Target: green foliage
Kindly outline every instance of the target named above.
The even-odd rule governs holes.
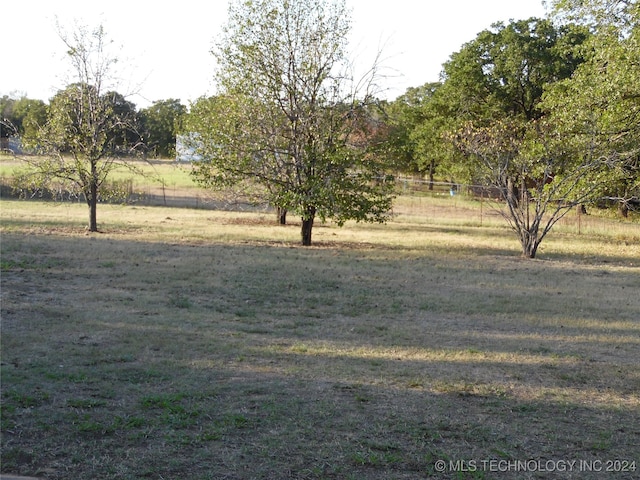
[[[23,137],[23,144],[28,143],[28,139],[34,139],[39,128],[46,122],[47,110],[46,104],[40,100],[29,99],[25,97],[14,99],[4,95],[0,100],[0,137],[19,136]]]
[[[167,158],[174,157],[176,153],[176,135],[182,131],[182,124],[187,111],[186,107],[180,103],[179,99],[168,99],[154,102],[151,106],[145,109],[141,110],[140,115],[141,129],[143,133],[144,141],[147,150],[152,156]]]
[[[638,21],[640,11],[636,2],[610,2],[605,5],[587,1],[579,8],[571,2],[557,2],[557,7],[569,8],[567,15],[586,15],[585,22],[596,22],[595,33],[588,44],[590,54],[587,62],[581,65],[571,78],[550,86],[545,96],[544,105],[573,156],[586,159],[601,159],[611,167],[606,171],[587,177],[586,181],[597,186],[596,191],[598,200],[607,199],[617,202],[623,215],[640,203],[640,30]]]
[[[280,210],[294,212],[303,218],[303,244],[310,244],[314,217],[331,218],[342,224],[347,220],[383,221],[390,209],[392,184],[386,180],[383,162],[369,150],[379,127],[368,106],[372,98],[368,91],[357,93],[346,81],[345,45],[350,23],[343,1],[308,0],[297,2],[279,0],[264,0],[255,2],[239,1],[231,4],[228,23],[223,38],[214,53],[220,67],[217,79],[222,91],[218,96],[196,102],[186,123],[194,147],[204,160],[194,167],[194,176],[202,184],[213,187],[233,185],[250,180],[259,185],[268,201]]]
[[[593,30],[598,32],[615,30],[623,34],[628,33],[630,29],[637,25],[638,17],[640,13],[640,4],[635,0],[551,0],[551,7],[556,20],[568,22],[573,22],[589,26]]]
[[[554,126],[543,119],[535,121],[525,121],[521,119],[509,118],[496,121],[485,127],[468,121],[451,139],[458,148],[476,162],[478,172],[482,173],[481,182],[497,189],[507,208],[505,212],[501,212],[519,238],[524,256],[534,258],[540,244],[552,227],[574,207],[592,198],[596,189],[594,183],[585,180],[606,170],[606,164],[598,159],[584,159],[578,162],[564,152],[564,144],[555,132]]]
[[[40,188],[63,192],[68,192],[72,195],[83,195],[89,204],[101,194],[111,197],[118,188],[103,188],[108,176],[119,164],[115,160],[116,153],[129,142],[136,142],[133,127],[136,112],[129,102],[124,102],[122,96],[113,91],[101,96],[96,88],[86,84],[73,84],[54,96],[50,103],[47,123],[38,133],[38,144],[45,155],[29,160],[33,174],[32,181],[36,178]]]
[[[574,26],[555,27],[549,20],[529,19],[507,24],[497,23],[466,44],[445,63],[442,84],[428,84],[417,89],[410,89],[393,104],[396,121],[393,131],[398,145],[395,150],[419,171],[428,172],[432,180],[436,170],[443,176],[465,182],[475,182],[482,173],[477,171],[477,164],[454,149],[450,141],[452,134],[460,129],[469,120],[482,127],[509,117],[520,118],[526,121],[539,119],[543,114],[539,104],[546,84],[568,77],[583,60],[578,48],[588,36],[586,28]]]
[[[92,161],[98,160],[109,154],[114,149],[111,141],[115,136],[117,132],[113,131],[118,120],[113,114],[112,106],[96,87],[87,83],[76,83],[57,93],[51,100],[47,124],[41,133],[39,139],[45,152],[54,154],[67,153],[77,158],[82,158]]]
[[[434,96],[441,83],[429,83],[420,87],[410,88],[386,108],[390,130],[389,135],[389,147],[394,166],[398,169],[408,172],[422,171],[429,169],[432,175],[433,170],[438,152],[437,144],[439,140],[438,128],[446,118],[437,114],[434,110],[435,101]]]
[[[550,20],[533,19],[513,21],[509,24],[497,23],[463,46],[444,66],[443,83],[435,88],[419,107],[413,109],[414,117],[408,121],[410,132],[407,136],[412,150],[431,163],[429,168],[432,178],[436,163],[440,172],[470,183],[480,183],[498,191],[508,207],[506,217],[521,241],[524,256],[534,257],[539,244],[551,228],[579,198],[584,201],[585,192],[579,188],[577,179],[585,176],[584,165],[578,164],[573,171],[568,169],[562,143],[556,141],[553,131],[544,121],[545,110],[540,106],[544,90],[549,84],[569,77],[584,60],[580,47],[589,36],[588,28],[572,25],[555,26]]]
[[[104,101],[108,107],[109,116],[113,119],[113,123],[109,128],[109,145],[112,155],[135,155],[138,148],[141,148],[141,137],[138,124],[138,117],[135,104],[129,101],[121,94],[114,91],[110,91],[105,94]]]
[[[586,28],[571,26],[556,27],[548,20],[532,19],[513,22],[507,25],[500,23],[493,25],[493,29],[481,32],[476,39],[464,45],[460,52],[454,53],[444,67],[446,97],[453,103],[455,114],[463,119],[471,120],[500,118],[506,116],[524,117],[525,121],[540,118],[543,112],[538,108],[545,85],[570,76],[583,59],[578,48],[589,36]]]

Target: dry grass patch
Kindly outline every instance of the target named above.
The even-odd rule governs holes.
[[[343,230],[329,224],[317,228],[315,248],[297,247],[299,226],[277,227],[267,215],[177,209],[103,206],[99,213],[104,233],[87,235],[83,229],[85,207],[2,201],[2,471],[52,478],[328,479],[507,478],[567,478],[567,472],[436,472],[436,461],[529,460],[625,460],[639,462],[637,450],[640,379],[640,272],[637,245],[612,249],[607,238],[591,234],[582,253],[569,252],[583,237],[563,232],[536,262],[521,259],[508,231],[497,225],[480,227],[395,221],[386,226],[349,225]],[[638,470],[606,474],[608,478],[635,479]],[[575,472],[574,478],[602,478],[603,472]],[[637,224],[627,235],[640,239]]]

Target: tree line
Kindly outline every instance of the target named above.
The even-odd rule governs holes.
[[[385,222],[393,201],[393,175],[400,172],[470,184],[484,185],[501,198],[504,215],[521,243],[523,255],[532,258],[553,225],[576,206],[605,201],[616,203],[622,216],[639,206],[640,200],[640,10],[636,0],[553,0],[550,18],[533,18],[494,24],[467,43],[444,64],[440,81],[411,88],[395,100],[380,100],[381,66],[377,60],[364,75],[356,76],[347,49],[351,20],[344,0],[230,0],[228,21],[212,52],[217,61],[216,96],[199,98],[187,109],[175,100],[160,101],[139,112],[121,94],[100,91],[109,73],[110,62],[92,63],[103,50],[104,30],[81,30],[64,39],[78,80],[54,96],[48,106],[29,99],[3,100],[2,111],[9,124],[46,154],[31,164],[46,177],[69,178],[80,184],[90,207],[90,229],[96,228],[95,209],[98,190],[119,155],[146,150],[153,155],[172,154],[179,131],[201,160],[194,163],[193,179],[208,188],[244,188],[275,206],[283,223],[289,211],[302,218],[301,243],[311,245],[314,219]],[[13,116],[4,113],[8,104]]]
[[[111,91],[104,94],[103,102],[108,112],[120,125],[113,130],[109,144],[112,154],[123,156],[133,153],[153,158],[173,158],[176,153],[176,136],[181,130],[187,107],[178,99],[155,100],[149,107],[138,109],[135,104],[127,100],[125,96],[115,91]],[[74,95],[74,91],[83,88],[79,85],[71,85],[53,96],[49,103],[36,99],[31,99],[26,96],[17,97],[6,95],[0,97],[0,138],[19,137],[25,151],[38,152],[40,139],[39,131],[49,120],[54,118],[56,109],[68,107],[68,99]]]

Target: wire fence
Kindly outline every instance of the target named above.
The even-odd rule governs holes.
[[[463,225],[473,226],[508,225],[504,216],[505,208],[499,189],[486,186],[428,180],[411,177],[401,177],[396,180],[396,197],[391,214],[394,220],[436,224]],[[173,184],[121,182],[119,195],[114,195],[110,202],[150,206],[159,206],[187,208],[275,213],[274,209],[267,203],[256,201],[241,192],[215,192],[194,186],[189,187]],[[581,207],[566,214],[557,224],[556,229],[578,233],[611,233],[611,229],[618,229],[622,232],[635,231],[640,228],[640,224],[637,220],[611,222],[611,216],[607,217],[591,208],[587,212]],[[24,198],[85,202],[81,195],[60,195],[55,192],[49,192],[44,196],[41,191],[38,195],[21,195]],[[0,183],[0,197],[5,198],[20,196],[8,186],[4,177]]]
[[[394,203],[394,214],[400,219],[409,217],[411,221],[433,224],[441,224],[473,226],[508,226],[506,205],[498,189],[486,186],[446,182],[432,182],[423,179],[401,178],[398,182],[398,197]],[[555,231],[578,234],[598,234],[620,239],[623,243],[629,239],[637,239],[640,234],[640,219],[637,215],[626,218],[617,217],[614,209],[579,205],[567,211],[554,227]]]

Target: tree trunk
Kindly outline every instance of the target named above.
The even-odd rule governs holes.
[[[512,178],[508,178],[507,181],[507,193],[506,200],[508,204],[514,206],[512,207],[517,207],[518,205],[518,197],[516,189],[513,184]]]
[[[90,187],[90,195],[88,199],[87,198],[89,209],[89,231],[94,232],[98,232],[97,223],[97,191],[98,189],[96,184],[92,183]]]
[[[89,231],[94,232],[98,232],[97,223],[97,208],[98,186],[98,182],[97,165],[95,160],[91,160],[91,176],[89,188],[89,196],[87,200],[89,208]]]
[[[278,223],[280,225],[286,225],[286,219],[287,211],[286,209],[281,207],[277,207],[277,211]]]
[[[628,218],[629,210],[628,204],[626,202],[622,201],[618,203],[618,211],[622,218]]]
[[[315,207],[307,207],[305,215],[302,219],[302,227],[301,231],[302,239],[302,246],[310,246],[312,238],[312,231],[314,220],[316,210]]]
[[[537,243],[531,243],[524,248],[523,252],[523,256],[530,259],[534,259],[536,256],[538,245]]]
[[[434,189],[434,185],[435,165],[435,161],[432,159],[430,163],[429,170],[429,185],[428,190],[432,191]]]
[[[522,256],[528,258],[533,259],[535,258],[540,241],[537,237],[537,234],[534,234],[528,231],[521,232],[521,236]]]

